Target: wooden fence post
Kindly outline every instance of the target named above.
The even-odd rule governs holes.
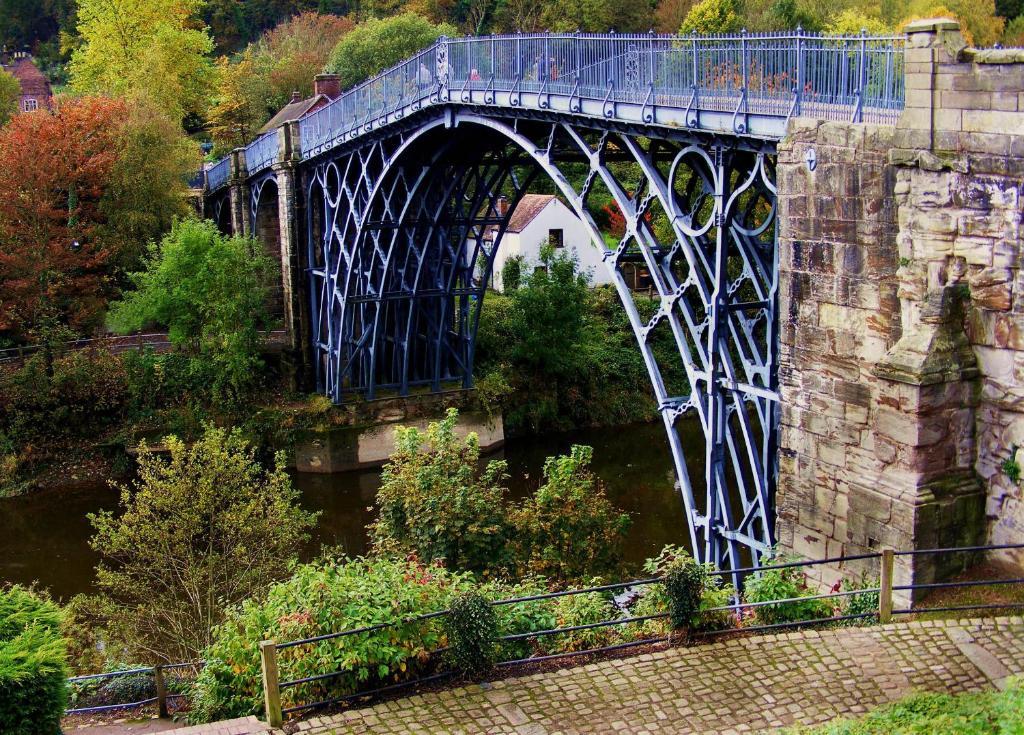
[[[264,695],[267,724],[275,729],[283,725],[283,718],[280,693],[276,643],[272,641],[262,641],[259,645],[261,658]]]
[[[157,701],[158,705],[158,713],[160,718],[169,718],[169,713],[167,699],[166,684],[162,665],[156,665],[153,670]]]
[[[894,559],[894,549],[886,548],[881,551],[881,563],[879,605],[879,622],[884,624],[890,622],[892,618],[893,602],[893,581]]]

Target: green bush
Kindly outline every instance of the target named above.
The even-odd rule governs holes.
[[[574,444],[568,456],[548,457],[543,468],[544,482],[533,495],[525,500],[513,513],[515,560],[531,573],[559,582],[578,581],[594,575],[614,576],[621,572],[624,540],[630,521],[628,514],[618,512],[608,499],[601,484],[590,469],[593,451],[591,447]]]
[[[794,735],[930,735],[941,733],[964,735],[1020,735],[1024,730],[1024,681],[1018,677],[1009,680],[1006,690],[1001,692],[990,691],[955,695],[932,693],[914,694],[902,700],[882,707],[856,720],[841,719],[818,727],[797,728],[786,731]]]
[[[22,587],[14,586],[0,592],[0,725],[6,735],[58,735],[61,731],[60,722],[68,699],[65,643],[60,634],[61,612],[55,604]]]
[[[557,627],[570,627],[587,625],[612,620],[621,617],[609,594],[604,592],[590,592],[556,598],[555,609]],[[562,652],[579,651],[607,646],[619,642],[622,637],[618,626],[604,626],[558,634],[548,638],[547,646],[550,652]],[[587,582],[588,586],[598,586],[602,584],[602,580],[594,579]]]
[[[352,560],[326,560],[297,567],[289,580],[271,586],[264,598],[250,599],[228,613],[226,621],[217,629],[212,645],[204,652],[205,665],[192,692],[192,717],[200,722],[261,713],[263,704],[258,646],[261,640],[287,641],[387,622],[400,623],[393,627],[282,650],[278,658],[282,681],[339,670],[345,673],[335,679],[284,689],[284,707],[334,696],[339,696],[416,677],[430,671],[434,663],[429,654],[444,645],[445,635],[439,620],[404,623],[399,622],[421,614],[446,609],[454,597],[473,588],[472,575],[459,574],[412,560],[360,558]]]
[[[744,584],[744,602],[755,603],[795,598],[809,598],[816,594],[806,583],[802,569],[790,567],[765,571],[749,576]],[[753,608],[758,624],[778,624],[833,617],[836,607],[832,599],[796,599],[791,602],[760,605]],[[783,563],[788,560],[783,557],[771,559],[765,558],[764,564]]]
[[[205,385],[209,396],[217,400],[238,401],[249,394],[262,374],[262,364],[259,354],[263,339],[262,331],[269,327],[268,299],[274,271],[272,263],[256,240],[221,235],[213,222],[188,219],[177,222],[160,244],[151,247],[145,270],[133,276],[137,289],[128,293],[122,301],[112,304],[109,320],[112,327],[122,334],[155,325],[167,327],[172,344],[190,357],[189,374],[196,385]]]
[[[498,637],[553,629],[558,624],[554,599],[543,599],[504,605],[494,606],[497,623]],[[546,580],[534,577],[512,584],[499,581],[490,581],[481,587],[481,591],[488,599],[495,600],[513,599],[545,594],[550,590]],[[534,654],[547,652],[544,639],[525,638],[512,641],[498,641],[496,654],[500,660],[515,660],[525,658]]]
[[[668,544],[656,557],[648,559],[644,565],[644,573],[664,578],[664,583],[648,585],[633,606],[631,615],[639,617],[668,612],[668,619],[656,619],[631,625],[635,638],[660,637],[673,629],[682,628],[697,631],[725,629],[732,625],[732,613],[727,607],[733,600],[736,591],[730,586],[723,585],[719,576],[713,574],[711,565],[698,565],[684,548]]]
[[[846,598],[845,608],[841,611],[843,615],[851,615],[870,614],[868,617],[844,621],[844,625],[860,626],[872,624],[878,622],[878,615],[880,599],[879,591],[869,592],[865,591],[854,594]],[[865,590],[879,587],[879,580],[863,577],[859,580],[848,584],[851,591],[858,590]]]
[[[445,616],[443,625],[448,639],[448,655],[455,668],[467,675],[477,677],[486,674],[494,665],[496,653],[496,640],[498,636],[497,619],[490,602],[477,591],[471,590],[454,598],[449,605],[449,613]]]
[[[425,433],[413,427],[396,429],[395,450],[384,467],[377,497],[378,519],[370,529],[377,550],[414,551],[424,562],[441,561],[452,568],[484,574],[504,568],[508,561],[507,543],[511,530],[505,509],[505,489],[501,484],[506,477],[506,464],[500,461],[490,461],[481,471],[479,443],[475,433],[462,440],[454,434],[459,412],[449,408],[446,418],[439,422],[430,423]]]

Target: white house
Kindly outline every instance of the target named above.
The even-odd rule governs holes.
[[[584,224],[569,208],[553,195],[525,194],[513,212],[495,255],[491,285],[497,290],[503,290],[502,273],[505,264],[510,257],[523,256],[525,269],[536,267],[539,261],[541,247],[548,243],[575,255],[582,271],[588,272],[594,285],[612,282],[602,262],[603,250],[594,244]],[[484,237],[492,237],[496,234],[494,228]]]

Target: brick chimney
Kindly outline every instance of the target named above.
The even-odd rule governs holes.
[[[290,101],[290,103],[296,103],[302,101],[301,95],[299,91],[295,90],[292,94]]]
[[[500,196],[497,201],[497,213],[499,217],[503,217],[507,214],[509,207],[508,200],[506,196]]]
[[[319,74],[314,77],[314,96],[322,94],[333,100],[342,94],[340,76],[336,74]]]

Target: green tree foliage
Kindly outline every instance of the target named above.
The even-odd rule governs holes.
[[[997,15],[994,0],[910,0],[902,6],[901,19],[904,24],[914,19],[936,17],[950,17],[960,22],[963,34],[968,43],[980,47],[989,47],[1001,38],[1005,24],[1005,19]]]
[[[173,119],[180,120],[187,114],[204,114],[213,77],[213,66],[208,54],[213,50],[213,41],[206,29],[195,21],[204,4],[204,0],[77,0],[77,32],[80,40],[72,55],[70,66],[71,85],[78,93],[149,99]]]
[[[742,17],[738,11],[735,0],[701,0],[692,7],[686,16],[679,30],[680,34],[725,34],[738,32],[743,26]]]
[[[255,240],[222,236],[212,222],[187,219],[178,222],[160,244],[152,246],[145,270],[134,277],[137,289],[111,307],[110,324],[119,333],[128,333],[153,324],[167,327],[172,344],[194,358],[194,369],[209,381],[211,393],[229,400],[240,400],[252,387],[261,365],[259,354],[263,330],[268,323],[266,302],[273,267]]]
[[[353,86],[427,47],[443,35],[458,35],[455,27],[447,23],[436,24],[417,14],[408,12],[388,18],[367,20],[342,38],[333,51],[325,67],[326,71],[340,74],[343,88]]]
[[[654,25],[653,6],[650,0],[550,0],[545,5],[541,18],[544,28],[554,31],[573,31],[578,29],[587,32],[634,32],[647,31]]]
[[[1017,47],[1024,46],[1024,14],[1018,16],[1008,23],[1004,32],[1003,42],[1005,46]]]
[[[476,383],[503,412],[508,432],[572,429],[576,426],[613,425],[652,419],[656,416],[647,371],[620,300],[613,287],[588,288],[588,277],[571,257],[545,248],[540,264],[526,264],[519,289],[501,294],[488,293],[483,306],[477,340]],[[672,390],[685,390],[682,372],[670,332],[653,335],[654,347]],[[640,293],[632,296],[644,319],[651,316],[658,303]]]
[[[805,6],[796,0],[774,0],[770,8],[770,13],[774,29],[794,29],[798,27],[808,31],[817,31],[822,29],[823,20],[820,14],[820,6],[813,8]]]
[[[16,78],[12,75],[4,70],[0,68],[0,126],[5,125],[17,110],[21,92],[20,85]]]
[[[211,427],[190,447],[173,435],[165,439],[167,457],[140,446],[138,478],[122,487],[119,514],[106,511],[89,516],[97,532],[90,543],[101,555],[96,582],[101,593],[92,608],[105,623],[111,649],[125,660],[197,660],[213,639],[214,628],[223,621],[226,608],[258,593],[286,574],[316,517],[298,507],[298,493],[286,472],[284,456],[279,454],[273,469],[265,471],[256,460],[255,451],[238,433]]]
[[[253,50],[248,47],[234,62],[225,57],[218,60],[217,84],[209,114],[210,132],[214,142],[216,155],[225,155],[233,149],[245,145],[256,137],[257,132],[269,118],[271,113],[268,104],[270,93],[269,79],[256,58]]]
[[[461,440],[455,433],[458,413],[451,408],[444,420],[430,424],[425,433],[413,427],[396,429],[395,450],[384,467],[376,502],[380,514],[370,532],[379,550],[413,551],[425,562],[444,560],[449,567],[481,574],[503,568],[507,563],[507,544],[511,529],[507,517],[502,483],[506,477],[505,462],[491,460],[481,471],[479,443],[474,433]]]
[[[862,30],[866,30],[869,35],[882,35],[890,33],[894,30],[878,17],[865,14],[864,12],[851,8],[842,11],[830,20],[825,30],[829,34],[852,35],[860,34]]]
[[[656,28],[660,33],[673,34],[677,32],[694,4],[694,0],[662,0],[657,5],[655,12]]]
[[[831,617],[835,611],[835,602],[829,599],[799,599],[813,597],[816,593],[807,585],[803,569],[790,567],[765,571],[748,577],[744,585],[744,600],[749,603],[763,603],[778,600],[795,600],[790,602],[761,605],[754,609],[759,623],[774,624]],[[775,562],[785,562],[786,558],[775,558]],[[766,557],[763,563],[770,564],[771,560]]]
[[[62,616],[58,607],[50,601],[23,587],[0,588],[0,722],[4,733],[10,735],[61,735],[60,723],[67,700],[65,643],[60,633]]]
[[[514,514],[516,559],[530,573],[556,580],[578,580],[593,576],[613,576],[621,571],[624,538],[629,526],[629,516],[618,511],[607,498],[602,486],[590,469],[592,448],[575,444],[568,456],[548,457],[543,468],[544,482],[532,496],[523,501]]]
[[[472,588],[471,575],[453,573],[439,566],[426,566],[417,561],[381,558],[325,561],[299,566],[290,580],[271,586],[266,595],[251,599],[231,610],[202,657],[207,663],[200,675],[193,694],[191,718],[206,721],[262,713],[263,705],[258,642],[269,638],[280,642],[390,622],[399,624],[364,634],[337,638],[289,650],[280,659],[281,679],[294,679],[337,670],[345,673],[327,682],[291,687],[282,691],[284,707],[368,689],[420,676],[430,668],[429,652],[440,648],[445,634],[438,619],[409,624],[400,622],[418,615],[446,609],[453,597]]]

